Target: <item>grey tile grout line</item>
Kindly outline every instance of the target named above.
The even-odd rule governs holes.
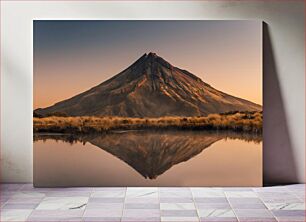
[[[161,222],[162,220],[161,208],[160,195],[160,187],[157,187],[158,199],[159,208],[159,212],[160,216],[159,215],[160,221]]]
[[[39,193],[43,193],[44,195],[42,199],[41,197],[41,199],[37,205],[34,209],[30,209],[32,210],[30,214],[26,217],[26,221],[28,221],[28,218],[30,218],[34,211],[46,197],[46,192],[37,192]],[[35,189],[35,187],[33,185],[32,183],[33,189]],[[29,192],[27,191],[22,191],[25,192]],[[24,187],[26,185],[25,183]]]
[[[0,210],[0,215],[1,217],[1,212],[2,208],[6,205],[7,201],[11,198],[9,198],[5,201],[4,201],[3,205],[0,206],[1,207]],[[0,201],[2,199],[2,195],[0,190]]]
[[[198,219],[199,222],[201,221],[199,211],[198,213],[198,208],[196,204],[194,196],[191,188],[189,186],[189,190],[190,190],[193,202],[193,203],[195,207]]]
[[[258,191],[257,193],[253,187],[253,192],[256,193],[257,196],[260,201],[264,204],[267,209],[271,214],[276,221],[280,222],[276,216],[272,213],[272,209],[271,211],[268,206],[267,206],[265,202],[260,196],[259,194],[258,196]]]
[[[84,217],[85,212],[88,206],[89,201],[94,191],[94,187],[91,187],[90,195],[88,197],[87,204],[86,204],[83,212],[81,217],[81,221],[83,222],[85,220]]]
[[[226,193],[223,188],[222,188],[224,195],[229,204],[230,208],[235,216],[238,222],[240,221],[240,220],[237,215],[232,205],[229,200],[227,195],[226,194]]]
[[[125,191],[124,196],[122,210],[120,220],[120,222],[122,222],[123,218],[124,210],[125,210],[126,196],[128,187],[125,187]]]
[[[304,203],[305,201],[305,199],[304,198],[300,198],[295,192],[290,190],[290,188],[289,190],[288,188],[286,189],[290,191],[288,192],[292,194]],[[304,196],[305,194],[305,189],[304,191]]]
[[[300,198],[295,192],[288,188],[286,188],[289,192],[286,193],[290,193],[294,196],[297,197],[298,200],[301,200],[305,207],[305,199],[304,198]],[[306,192],[304,187],[303,191]],[[278,222],[280,222],[277,218],[276,218]],[[306,222],[306,215],[304,219],[305,219]],[[272,212],[272,211],[271,209],[271,213],[274,215]]]
[[[8,198],[3,204],[1,207],[1,209],[7,204],[11,197]],[[1,210],[0,210],[0,213],[1,213]],[[2,198],[0,197],[0,199]],[[1,194],[0,194],[1,195]],[[1,214],[0,215],[1,215]]]

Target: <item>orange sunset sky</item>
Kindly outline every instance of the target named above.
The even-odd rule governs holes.
[[[226,93],[249,100],[258,104],[262,104],[262,23],[258,21],[146,21],[42,21],[36,20],[34,24],[34,109],[46,107],[62,100],[67,99],[92,87],[97,85],[115,75],[130,65],[145,53],[155,52],[173,65],[191,72],[213,87]]]

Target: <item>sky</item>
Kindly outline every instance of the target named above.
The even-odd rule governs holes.
[[[262,105],[262,23],[258,21],[239,20],[235,21],[227,20],[177,21],[126,21],[102,20],[98,21],[88,20],[79,21],[41,20],[34,20],[34,57],[34,109],[46,107],[87,90],[114,76],[130,65],[145,53],[154,52],[175,66],[187,70],[215,88],[229,94],[252,101],[258,104]]]

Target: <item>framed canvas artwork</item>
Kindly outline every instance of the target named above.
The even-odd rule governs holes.
[[[34,36],[34,105],[33,109],[34,155],[34,186],[41,187],[92,186],[262,186],[262,127],[263,123],[262,88],[262,22],[250,20],[96,20],[34,20],[33,24]]]

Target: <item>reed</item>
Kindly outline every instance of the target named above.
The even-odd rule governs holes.
[[[220,114],[211,114],[207,116],[191,117],[186,117],[168,116],[157,118],[135,118],[127,117],[105,116],[97,117],[99,116],[84,116],[66,117],[52,116],[40,118],[34,116],[33,125],[34,132],[65,133],[87,133],[106,132],[112,130],[127,130],[150,129],[165,129],[188,130],[229,130],[237,132],[247,132],[262,134],[262,112],[253,112],[232,112]]]

